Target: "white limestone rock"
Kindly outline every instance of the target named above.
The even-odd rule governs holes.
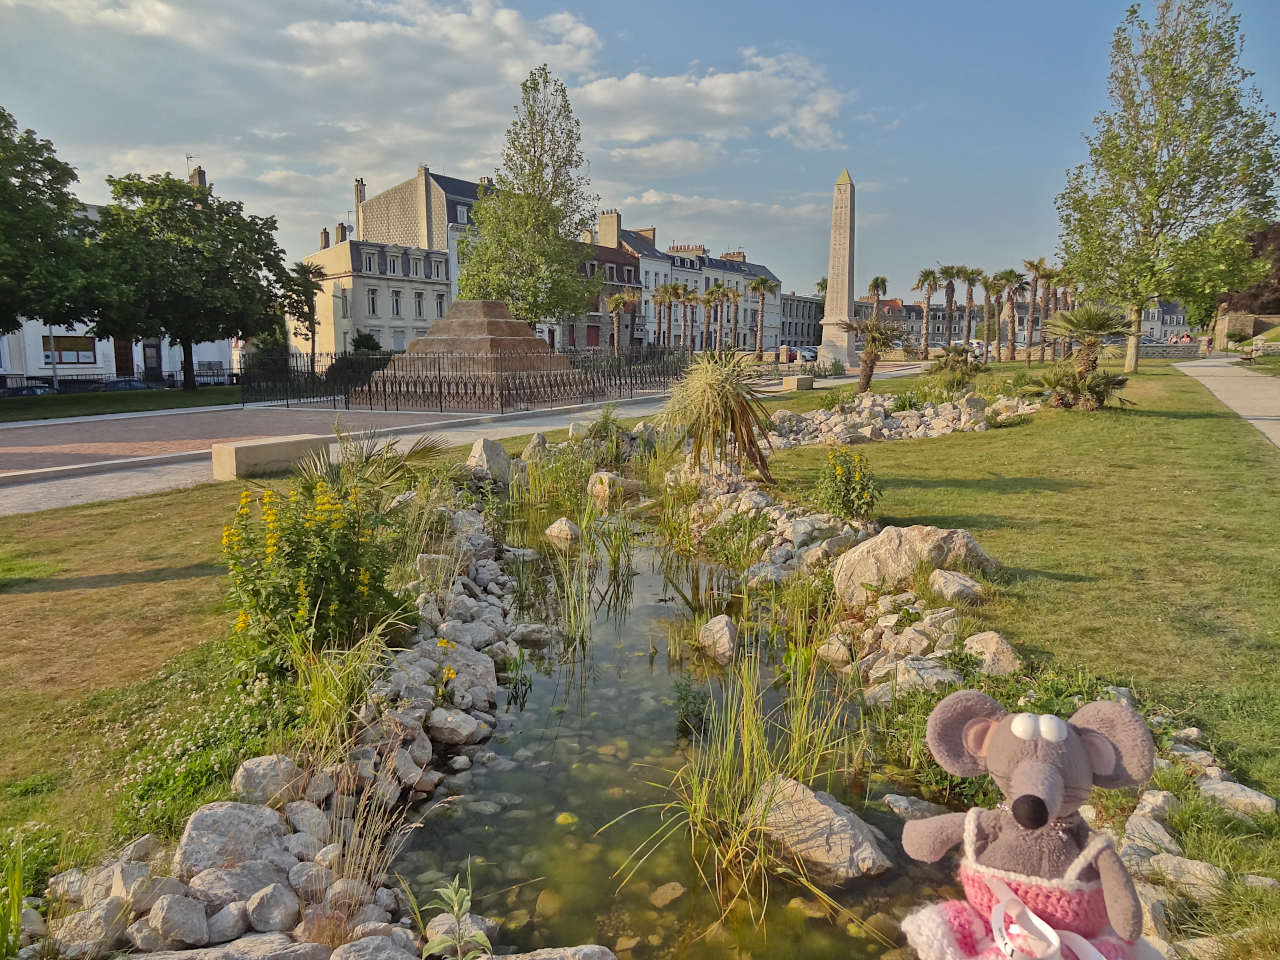
[[[722,665],[726,665],[731,662],[737,645],[737,627],[733,620],[724,613],[711,619],[699,630],[697,642],[704,653]]]
[[[209,804],[198,809],[188,820],[174,857],[173,872],[179,879],[187,880],[205,869],[239,864],[258,857],[260,852],[288,834],[284,819],[279,813],[265,806],[221,801]]]

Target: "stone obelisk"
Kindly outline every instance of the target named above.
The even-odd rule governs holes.
[[[838,360],[848,369],[856,364],[855,335],[841,327],[854,318],[855,298],[852,288],[854,280],[854,241],[855,187],[848,170],[844,168],[834,186],[826,296],[819,359],[827,362]]]

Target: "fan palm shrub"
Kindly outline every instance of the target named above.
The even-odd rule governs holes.
[[[696,464],[702,465],[704,454],[709,466],[712,462],[747,464],[756,468],[768,483],[774,482],[757,436],[767,437],[771,427],[771,420],[753,383],[755,376],[746,359],[727,350],[719,353],[705,352],[694,358],[684,376],[675,386],[662,414],[665,423],[681,428],[692,442],[692,453]]]
[[[1030,381],[1028,389],[1033,392],[1047,393],[1052,405],[1067,409],[1098,410],[1113,400],[1123,404],[1132,404],[1127,400],[1118,396],[1118,392],[1127,384],[1128,377],[1095,369],[1087,373],[1082,373],[1067,360],[1054,365],[1037,379]]]
[[[1086,376],[1096,370],[1103,343],[1108,336],[1128,334],[1129,328],[1128,321],[1122,312],[1108,307],[1086,304],[1069,311],[1058,311],[1050,322],[1051,333],[1080,343],[1080,349],[1076,356],[1076,369],[1081,376]]]

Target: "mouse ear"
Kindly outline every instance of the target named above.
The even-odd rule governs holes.
[[[965,690],[950,694],[936,705],[928,718],[926,740],[930,750],[937,761],[946,771],[956,776],[969,777],[986,773],[986,743],[994,727],[1007,712],[1001,705],[990,697],[977,691]]]
[[[1143,785],[1150,777],[1154,767],[1154,745],[1149,731],[1141,716],[1131,708],[1118,702],[1105,700],[1084,704],[1070,719],[1069,723],[1083,739],[1093,770],[1094,784],[1106,789]]]

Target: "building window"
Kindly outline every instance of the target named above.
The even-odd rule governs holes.
[[[341,317],[345,319],[349,317],[349,311],[348,292],[346,288],[342,288],[340,292],[341,300]]]
[[[419,258],[412,258],[411,263],[412,274],[414,277],[418,277],[422,275],[422,260]]]
[[[374,273],[376,270],[376,254],[372,252],[365,252],[364,257],[364,272],[369,273]]]
[[[467,224],[469,221],[469,207],[462,205],[458,205],[457,210],[457,218],[459,224]]]
[[[423,337],[427,335],[428,331],[427,327],[415,327],[413,331],[415,338]]]
[[[586,329],[587,339],[587,347],[598,347],[600,342],[600,327],[593,325],[588,325]]]
[[[380,349],[383,345],[383,333],[381,327],[369,327],[366,332],[378,342]]]
[[[433,263],[433,279],[440,279],[442,266],[440,260],[435,260]]]
[[[96,363],[96,342],[93,337],[79,336],[56,336],[51,338],[46,336],[41,339],[44,353],[44,364],[49,366],[53,360],[62,365],[73,364],[82,364],[91,365]]]
[[[649,289],[649,285],[650,271],[645,270],[643,276],[643,286],[645,290]]]
[[[439,319],[445,316],[445,294],[441,293],[436,293],[436,314]]]
[[[387,273],[390,275],[397,275],[399,271],[400,257],[398,254],[388,253],[387,258]]]
[[[377,316],[377,303],[378,299],[377,294],[378,292],[376,288],[368,288],[367,293],[367,312],[369,316]]]
[[[391,315],[395,317],[401,316],[401,290],[391,290]]]
[[[614,264],[610,263],[606,265],[606,274],[609,281],[616,281],[616,268]]]
[[[394,329],[392,332],[392,349],[401,352],[405,350],[405,330],[401,329]]]
[[[625,266],[624,271],[625,283],[633,283],[633,272],[631,266]]]
[[[420,318],[425,317],[425,294],[421,291],[414,292],[415,317]]]

